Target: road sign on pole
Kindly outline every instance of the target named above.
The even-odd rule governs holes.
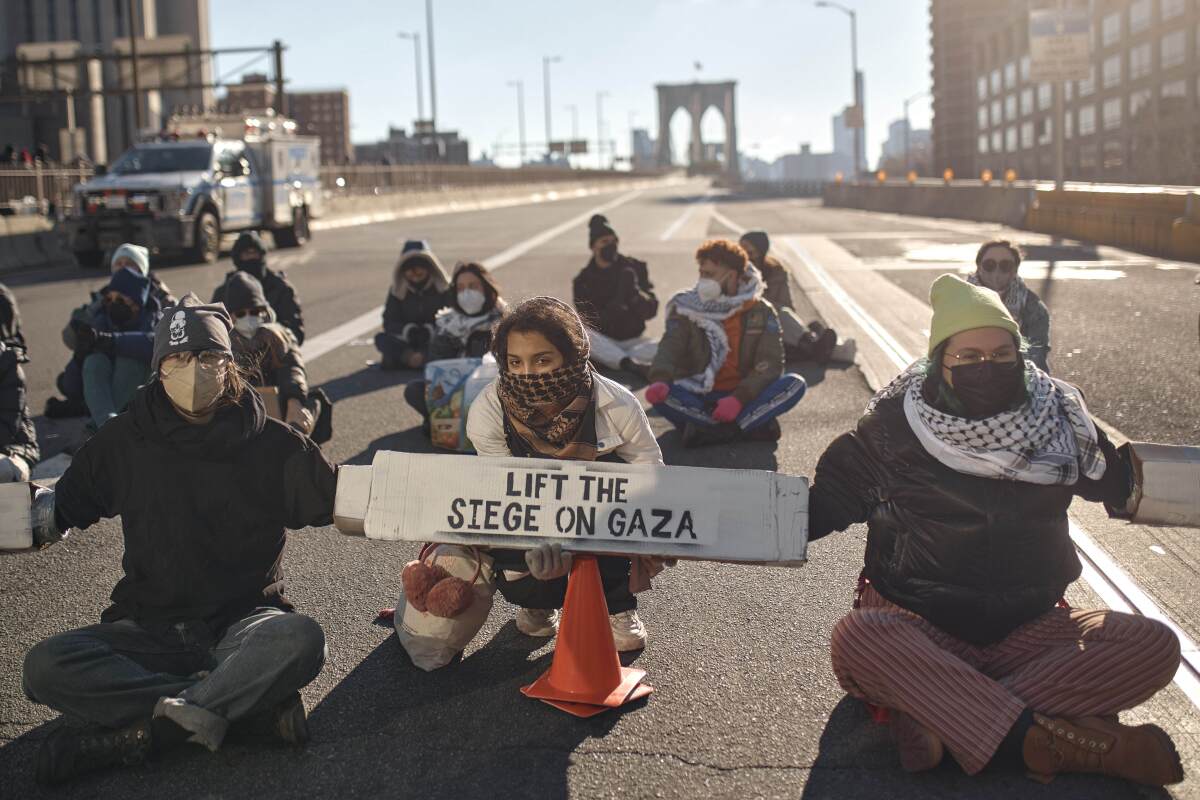
[[[1030,59],[1030,80],[1037,82],[1058,82],[1088,79],[1091,68],[1091,17],[1086,0],[1058,0],[1054,3],[1032,8],[1029,14]]]

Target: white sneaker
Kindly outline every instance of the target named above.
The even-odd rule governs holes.
[[[626,652],[643,649],[647,640],[647,632],[635,609],[620,613],[610,615],[610,624],[616,649],[620,652]]]
[[[834,348],[829,359],[836,363],[854,364],[857,348],[855,339],[851,338],[847,338],[840,341]]]
[[[558,631],[560,612],[554,609],[538,609],[518,608],[515,620],[518,630],[531,637],[554,637]]]

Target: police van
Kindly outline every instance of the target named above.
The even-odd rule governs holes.
[[[310,238],[310,220],[320,216],[319,137],[297,135],[295,122],[268,111],[258,115],[234,114],[172,117],[162,131],[130,148],[96,177],[75,187],[73,207],[65,223],[72,250],[81,265],[92,268],[106,263],[112,249],[124,242],[141,244],[158,253],[183,254],[188,260],[212,263],[219,257],[222,234],[250,230],[271,232],[278,247],[300,247]]]

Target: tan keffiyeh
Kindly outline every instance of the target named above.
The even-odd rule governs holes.
[[[586,359],[544,374],[516,374],[505,368],[500,373],[497,383],[497,391],[508,423],[518,439],[517,448],[527,451],[512,454],[573,460],[596,460],[597,442],[593,396],[593,375]]]

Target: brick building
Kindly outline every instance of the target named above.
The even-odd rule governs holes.
[[[321,140],[321,163],[328,165],[338,165],[352,162],[354,152],[350,138],[349,93],[344,89],[329,89],[287,92],[287,116],[295,119],[300,133],[319,136]],[[232,111],[277,108],[275,84],[262,73],[249,73],[243,76],[240,83],[227,86],[222,108]]]

